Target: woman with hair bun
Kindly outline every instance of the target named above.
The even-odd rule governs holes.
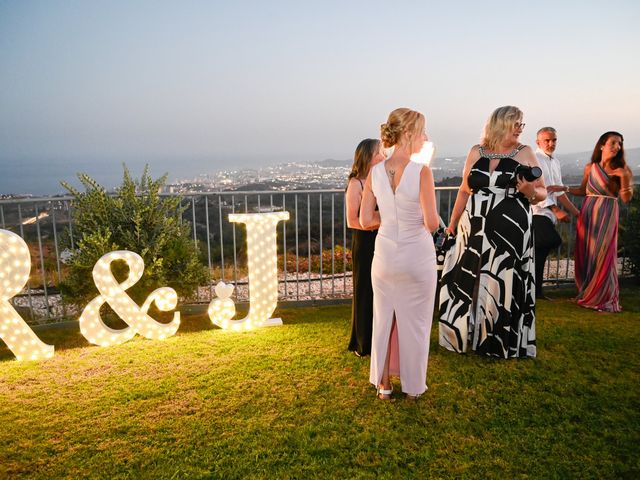
[[[456,352],[464,354],[469,348],[480,354],[497,358],[536,357],[534,263],[531,205],[546,199],[546,191],[537,159],[531,148],[520,143],[519,137],[524,127],[523,114],[517,107],[505,106],[495,110],[486,123],[481,143],[472,147],[467,157],[463,172],[463,180],[456,199],[447,231],[453,234],[457,229],[456,246],[447,252],[441,280],[440,299],[439,345]]]
[[[430,333],[436,286],[436,266],[435,251],[431,233],[438,227],[434,180],[430,168],[410,161],[411,155],[420,151],[427,138],[425,131],[425,118],[421,113],[407,108],[400,108],[391,112],[386,123],[381,126],[381,138],[384,148],[395,147],[388,159],[372,168],[366,180],[360,214],[360,222],[364,229],[379,224],[372,267],[372,282],[374,294],[373,331],[370,372],[370,382],[377,387],[377,398],[390,401],[392,390],[390,375],[399,375],[402,390],[410,400],[415,400],[427,389],[426,380]]]
[[[575,279],[578,290],[577,303],[582,306],[600,311],[615,312],[623,311],[619,301],[619,288],[617,272],[617,243],[619,214],[618,197],[626,204],[633,198],[633,178],[632,173],[626,162],[623,145],[623,137],[619,132],[609,131],[601,136],[595,146],[590,163],[586,165],[580,187],[567,188],[563,186],[552,186],[549,191],[557,191],[561,189],[575,195],[586,196],[578,218],[575,254]]]
[[[365,181],[371,167],[381,162],[385,157],[380,141],[376,139],[365,139],[360,142],[356,149],[345,195],[346,201],[346,209],[347,225],[352,231],[352,249],[353,292],[352,301],[351,336],[348,349],[360,357],[371,355],[371,347],[373,312],[373,292],[371,282],[371,268],[378,225],[373,225],[366,229],[361,226],[359,219],[359,213]]]

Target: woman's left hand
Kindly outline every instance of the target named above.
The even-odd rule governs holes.
[[[631,176],[631,172],[629,168],[627,167],[620,167],[611,171],[610,174],[612,176],[616,176],[622,179],[626,177],[630,178]]]

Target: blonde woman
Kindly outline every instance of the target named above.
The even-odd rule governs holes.
[[[537,159],[531,148],[521,144],[519,138],[524,127],[523,114],[516,106],[505,106],[495,110],[486,122],[481,143],[471,148],[464,167],[462,181],[447,230],[451,233],[457,232],[456,245],[447,253],[441,282],[440,299],[439,342],[441,346],[460,354],[470,349],[482,355],[501,358],[536,357],[535,315],[534,252],[531,205],[546,199],[546,191]]]
[[[371,268],[378,225],[372,225],[366,229],[360,224],[359,215],[364,183],[371,167],[381,162],[385,158],[381,143],[378,139],[365,139],[360,142],[356,149],[345,195],[346,201],[346,209],[347,225],[351,230],[352,236],[353,294],[352,299],[351,334],[348,349],[359,357],[370,356],[371,348],[373,313],[373,292],[371,282]]]
[[[435,251],[431,233],[438,227],[434,182],[430,168],[410,161],[411,155],[420,151],[426,139],[424,115],[404,107],[391,112],[386,123],[381,126],[381,137],[384,148],[394,147],[394,151],[388,159],[372,168],[366,180],[360,212],[360,222],[364,229],[379,224],[372,267],[372,282],[374,294],[373,331],[370,371],[370,382],[376,386],[380,400],[390,400],[392,391],[390,375],[399,375],[402,389],[408,399],[414,400],[426,390],[426,379],[429,348],[429,334],[432,320],[436,283],[436,266]]]

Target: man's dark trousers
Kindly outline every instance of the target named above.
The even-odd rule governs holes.
[[[542,287],[545,263],[548,255],[551,251],[561,246],[562,240],[555,227],[551,219],[542,215],[533,215],[533,225],[535,248],[535,274],[536,296],[542,296]]]

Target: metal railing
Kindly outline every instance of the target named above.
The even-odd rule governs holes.
[[[296,191],[249,191],[182,194],[183,220],[190,222],[192,238],[211,274],[211,284],[201,286],[190,302],[209,303],[213,296],[213,287],[219,280],[235,285],[235,301],[248,301],[248,289],[244,227],[228,221],[228,214],[289,210],[290,220],[278,225],[278,239],[279,301],[319,300],[351,297],[350,247],[351,237],[347,224],[343,190],[301,190]],[[12,299],[12,303],[29,323],[48,323],[79,315],[61,302],[58,286],[66,274],[65,260],[75,246],[72,196],[0,200],[0,227],[18,233],[27,243],[31,252],[32,268],[30,280],[21,293]],[[573,253],[576,223],[573,218],[569,224],[559,224],[558,228],[564,242],[550,257],[545,268],[545,283],[555,285],[573,282]],[[457,193],[457,187],[436,187],[436,196],[441,217],[447,224]],[[628,212],[624,205],[621,211],[621,223]],[[621,264],[624,273],[626,260],[622,251]],[[577,206],[583,200],[576,196]]]

